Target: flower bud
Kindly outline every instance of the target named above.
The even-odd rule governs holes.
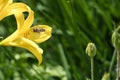
[[[105,73],[102,78],[102,80],[110,80],[110,73]]]
[[[117,30],[113,32],[112,37],[112,42],[113,46],[117,49],[120,49],[120,33],[118,32],[119,30],[117,28]]]
[[[86,50],[86,52],[88,55],[89,56],[92,58],[93,57],[96,55],[96,47],[94,43],[88,43]]]

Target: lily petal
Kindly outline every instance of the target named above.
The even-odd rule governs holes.
[[[32,25],[34,18],[34,13],[26,4],[22,3],[12,3],[8,8],[6,12],[6,15],[4,16],[8,16],[12,14],[15,14],[15,17],[19,16],[19,13],[28,12],[28,14],[29,14],[24,23],[26,23],[22,26],[22,25],[17,27],[19,28],[17,29],[23,29],[21,30],[25,31]],[[22,28],[20,28],[18,27],[22,27]],[[23,21],[24,21],[24,20],[23,19]]]
[[[16,30],[16,31],[6,38],[0,42],[0,45],[7,45],[5,46],[10,45],[8,43],[12,41],[18,37],[18,30]]]
[[[13,14],[17,15],[17,13],[19,13],[28,12],[29,14],[27,18],[24,23],[26,23],[28,24],[23,24],[25,25],[23,26],[18,26],[19,30],[20,29],[22,28],[19,28],[20,27],[24,27],[23,28],[24,30],[22,31],[28,30],[26,29],[28,28],[32,25],[34,18],[34,13],[26,4],[22,3],[11,3],[13,4],[9,4],[9,6],[4,6],[7,7],[3,9],[0,13],[0,20],[4,19],[3,18]],[[6,3],[5,2],[6,0],[2,2]],[[9,1],[10,1],[11,0],[7,0]],[[24,26],[25,26],[26,26],[25,28]],[[9,2],[9,3],[10,3],[11,2]],[[2,7],[2,6],[1,5],[1,7]]]
[[[22,26],[23,26],[25,19],[24,18],[24,14],[23,13],[19,13],[19,12],[15,14],[15,16],[17,24],[17,30],[19,30],[20,31]]]
[[[13,14],[14,13],[17,18],[16,19],[19,18],[19,16],[17,17],[17,15],[19,15],[20,12],[23,13],[23,12],[28,12],[29,15],[28,16],[26,19],[23,26],[21,25],[21,26],[18,26],[18,29],[19,29],[19,27],[22,27],[22,28],[20,28],[23,32],[25,31],[28,30],[29,27],[32,25],[34,19],[34,12],[26,4],[23,4],[23,3],[14,3],[10,5],[9,10],[11,10],[11,13],[8,14]],[[18,13],[18,14],[17,14]]]
[[[51,37],[51,34],[52,28],[46,25],[39,25],[32,27],[26,32],[26,34],[25,32],[23,36],[37,43],[40,43],[45,41]]]
[[[0,7],[0,20],[2,20],[5,16],[5,12],[6,12],[8,7],[12,2],[12,0],[0,0],[0,4],[1,2]]]
[[[33,53],[33,54],[38,60],[40,65],[42,61],[42,56],[43,50],[40,48],[39,47],[37,44],[30,40],[23,37],[21,37],[17,39],[12,42],[9,43],[9,46],[14,46],[24,48],[28,50]]]
[[[0,43],[1,44],[7,45],[7,43],[13,40],[19,36],[21,34],[22,34],[29,29],[30,25],[31,26],[34,19],[34,15],[33,11],[29,9],[26,5],[21,3],[20,5],[20,2],[18,6],[18,3],[14,3],[16,4],[12,4],[13,5],[9,7],[10,10],[10,8],[14,10],[11,11],[11,15],[13,13],[15,16],[17,23],[17,30],[12,34],[8,37],[2,41]],[[25,11],[29,13],[28,17],[27,17],[25,21],[24,19],[24,14],[22,13],[22,8],[24,13],[24,11]],[[16,5],[16,9],[14,6]],[[21,10],[21,11],[19,10],[20,8]]]
[[[14,1],[12,0],[0,0],[1,6],[0,4],[0,9],[1,11],[5,9],[3,8],[5,8]]]

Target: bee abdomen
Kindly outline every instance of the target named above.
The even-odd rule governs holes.
[[[34,31],[32,32],[38,32],[36,33],[45,32],[45,29],[41,28],[36,28],[32,30]]]

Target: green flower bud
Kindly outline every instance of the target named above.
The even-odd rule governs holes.
[[[87,56],[94,57],[96,54],[96,47],[94,43],[88,43],[86,50],[86,53],[89,55]]]
[[[117,30],[113,32],[112,37],[112,42],[113,46],[117,49],[120,49],[120,33],[118,29]]]
[[[110,73],[105,73],[102,78],[102,80],[110,80]]]

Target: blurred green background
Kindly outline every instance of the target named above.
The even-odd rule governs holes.
[[[86,47],[89,42],[94,42],[97,48],[97,54],[95,57],[94,66],[95,80],[101,80],[102,77],[104,73],[109,71],[109,69],[114,50],[114,49],[111,42],[111,36],[117,24],[119,24],[120,14],[120,1],[118,0],[14,0],[14,2],[22,2],[28,5],[34,11],[35,19],[33,25],[41,24],[45,24],[51,26],[53,30],[51,38],[45,42],[40,44],[38,44],[44,51],[42,64],[39,66],[37,65],[38,63],[37,59],[28,51],[24,49],[15,47],[9,47],[1,46],[0,49],[0,80],[86,80],[86,78],[90,78],[90,59],[86,53],[85,52]],[[9,16],[0,21],[0,35],[4,37],[5,38],[16,30],[16,24],[14,16]],[[115,80],[116,74],[116,61],[114,61],[114,62],[111,73],[111,80]]]

